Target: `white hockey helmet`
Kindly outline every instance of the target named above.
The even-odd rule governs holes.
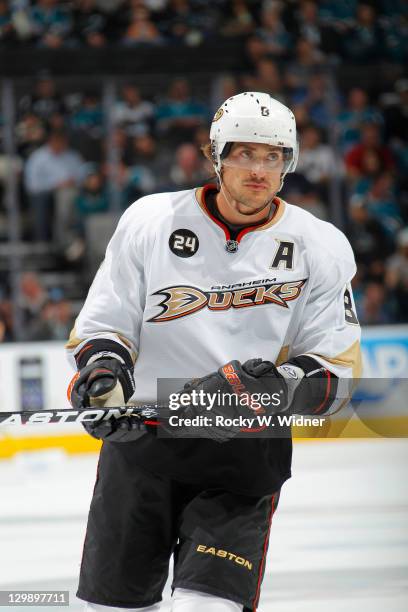
[[[285,165],[282,180],[287,172],[293,172],[297,164],[299,153],[295,117],[291,110],[268,94],[259,92],[244,92],[227,99],[215,113],[210,130],[211,152],[213,162],[216,173],[220,176],[222,161],[228,154],[233,142],[243,142],[260,143],[284,148]]]

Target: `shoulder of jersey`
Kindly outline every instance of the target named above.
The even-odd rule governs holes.
[[[133,221],[140,223],[152,221],[156,222],[160,219],[178,214],[192,213],[188,208],[196,209],[195,198],[195,189],[183,190],[185,191],[167,192],[159,193],[145,196],[137,200],[129,206],[124,214],[130,222]]]
[[[285,202],[287,210],[286,221],[288,229],[292,231],[294,235],[301,235],[307,247],[317,251],[321,254],[328,254],[341,259],[346,259],[354,261],[354,255],[350,244],[344,233],[331,223],[320,219],[309,212],[297,206]]]

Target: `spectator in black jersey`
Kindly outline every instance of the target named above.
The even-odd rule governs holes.
[[[232,0],[231,5],[231,14],[225,16],[225,20],[221,30],[223,36],[230,37],[245,36],[251,34],[255,29],[255,20],[250,8],[250,6],[247,0]]]
[[[122,128],[128,136],[134,136],[145,133],[151,129],[154,123],[154,119],[155,109],[153,104],[149,101],[143,98],[139,89],[134,83],[127,83],[122,87],[121,98],[114,107],[113,116],[115,124]]]
[[[174,162],[174,156],[171,148],[159,147],[157,139],[151,133],[143,133],[134,137],[131,141],[132,146],[129,155],[129,162],[130,166],[144,167],[148,169],[154,182],[152,190],[163,191],[169,183],[169,169]]]
[[[376,261],[381,260],[389,255],[393,252],[393,242],[381,223],[374,217],[369,212],[367,204],[362,199],[355,199],[350,206],[350,218],[347,230],[348,236],[356,256],[356,260],[366,275],[370,274],[371,267]]]
[[[96,0],[75,0],[73,13],[74,25],[74,31],[75,41],[80,44],[95,48],[102,48],[108,43],[106,34],[108,25],[108,16],[99,8]]]
[[[20,111],[26,113],[31,112],[42,118],[46,122],[53,113],[66,113],[66,108],[62,96],[58,93],[55,81],[48,72],[43,72],[38,78],[34,86],[34,93],[24,95],[19,103],[19,107]]]

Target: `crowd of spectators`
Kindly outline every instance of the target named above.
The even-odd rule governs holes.
[[[61,272],[75,270],[82,285],[81,297],[85,296],[90,275],[84,275],[94,220],[119,214],[135,199],[152,192],[192,188],[213,177],[212,168],[199,149],[208,142],[208,127],[215,110],[224,99],[242,90],[266,91],[295,110],[302,152],[296,172],[287,176],[281,196],[324,220],[332,220],[333,184],[340,195],[343,226],[355,252],[359,271],[353,283],[357,310],[362,325],[408,322],[408,79],[402,78],[384,88],[380,82],[369,92],[357,83],[344,90],[333,84],[332,69],[326,70],[327,59],[337,55],[343,61],[369,61],[380,57],[385,61],[402,62],[407,38],[403,1],[387,0],[375,2],[289,1],[213,0],[210,10],[205,0],[133,0],[129,2],[93,0],[58,2],[51,0],[0,2],[0,45],[7,42],[55,47],[62,46],[148,43],[194,45],[214,36],[243,37],[251,67],[237,74],[218,73],[204,85],[198,80],[177,77],[149,88],[136,79],[118,81],[116,102],[109,109],[103,103],[101,86],[93,88],[71,87],[45,71],[18,96],[16,131],[17,156],[11,160],[0,154],[0,241],[7,239],[1,198],[8,169],[12,166],[19,176],[24,241],[49,244],[57,255]],[[59,283],[46,287],[38,270],[22,275],[21,294],[24,298],[24,326],[26,339],[59,339],[65,336],[75,314],[75,304],[70,302]],[[14,340],[13,315],[6,281],[0,299],[0,341]]]
[[[180,45],[195,46],[221,38],[244,37],[254,57],[267,53],[276,57],[288,56],[295,45],[301,54],[308,54],[307,45],[311,46],[316,58],[325,53],[332,53],[356,62],[376,61],[380,59],[399,62],[404,61],[407,44],[407,14],[405,0],[345,0],[341,2],[333,0],[285,0],[269,0],[262,2],[256,0],[134,0],[0,0],[0,44],[31,45],[50,49],[87,47],[100,48],[110,45],[132,46],[143,45]]]

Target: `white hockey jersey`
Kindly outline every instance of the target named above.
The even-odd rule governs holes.
[[[208,185],[200,189],[146,196],[132,204],[123,215],[106,251],[106,256],[95,278],[67,346],[72,360],[87,340],[98,337],[114,339],[128,348],[135,360],[134,374],[136,389],[133,399],[139,402],[152,402],[156,400],[158,378],[192,378],[208,374],[232,359],[245,360],[257,357],[279,364],[301,354],[311,355],[339,377],[358,377],[360,373],[360,330],[355,313],[350,283],[356,269],[353,253],[345,236],[331,224],[318,219],[307,212],[276,197],[274,216],[262,225],[242,230],[237,237],[238,251],[227,252],[228,229],[212,216],[205,203],[206,195],[216,186]]]

